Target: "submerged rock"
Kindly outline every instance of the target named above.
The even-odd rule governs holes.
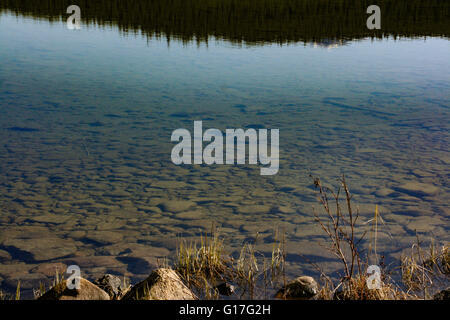
[[[67,265],[63,263],[59,262],[52,263],[50,262],[48,263],[42,263],[38,265],[34,268],[29,271],[32,273],[39,273],[43,274],[48,277],[55,277],[56,274],[61,274],[61,273],[66,271],[67,267]]]
[[[306,276],[300,276],[282,288],[276,293],[275,297],[281,299],[309,299],[314,297],[318,292],[318,285],[316,281],[312,277]]]
[[[439,188],[431,184],[422,183],[418,182],[411,181],[406,183],[405,183],[395,188],[396,190],[409,195],[418,197],[431,196],[436,194],[439,192]]]
[[[166,212],[175,213],[186,211],[190,208],[195,205],[195,203],[191,201],[181,200],[166,200],[168,201],[164,201],[159,205],[162,210]]]
[[[123,300],[196,300],[197,298],[192,292],[182,281],[178,275],[174,270],[166,268],[161,268],[152,272],[148,278],[132,287],[122,299]]]
[[[61,282],[52,288],[39,298],[38,300],[110,300],[110,296],[103,290],[97,286],[85,279],[81,278],[80,281],[80,289],[71,289],[67,288],[66,281]]]
[[[5,240],[2,245],[12,251],[15,251],[21,255],[21,259],[28,261],[47,261],[71,255],[77,251],[77,247],[72,241],[60,238],[47,237],[43,236],[44,237],[28,238],[13,238]]]

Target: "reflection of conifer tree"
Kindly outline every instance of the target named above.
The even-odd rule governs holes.
[[[274,42],[282,43],[303,41],[308,42],[317,42],[323,39],[355,39],[370,36],[380,37],[389,35],[410,37],[417,36],[450,36],[450,2],[437,0],[380,0],[376,2],[382,8],[382,27],[380,31],[366,30],[366,9],[373,1],[365,0],[186,0],[30,0],[1,0],[0,9],[8,9],[16,13],[54,20],[65,19],[65,9],[72,4],[78,4],[82,9],[82,14],[85,21],[98,23],[102,25],[117,25],[121,30],[135,32],[142,31],[148,35],[163,35],[188,41],[195,39],[206,41],[209,35],[237,42],[259,43]]]

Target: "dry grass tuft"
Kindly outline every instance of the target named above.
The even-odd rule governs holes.
[[[352,206],[352,198],[344,176],[339,181],[341,186],[335,191],[323,186],[319,178],[314,179],[314,184],[318,190],[318,199],[324,213],[325,218],[314,211],[315,219],[327,236],[329,240],[328,250],[341,261],[343,268],[343,274],[336,283],[320,270],[324,284],[316,298],[321,299],[355,300],[418,299],[420,293],[423,299],[431,298],[431,288],[438,288],[436,280],[440,279],[442,283],[448,282],[449,266],[449,255],[448,246],[444,246],[438,251],[433,243],[427,252],[421,249],[419,240],[412,246],[410,255],[401,259],[401,275],[406,291],[397,285],[388,275],[383,262],[379,262],[377,251],[377,240],[378,224],[383,221],[376,205],[374,217],[365,224],[372,223],[373,238],[368,252],[372,254],[372,259],[380,268],[379,286],[375,289],[369,288],[369,284],[373,279],[366,273],[369,266],[369,253],[363,261],[361,244],[368,231],[364,231],[360,237],[356,237],[356,227],[364,224],[358,223],[360,216],[358,210],[354,210]],[[339,199],[342,192],[344,196],[344,200]]]
[[[225,253],[224,242],[213,227],[210,236],[206,235],[200,237],[200,244],[181,241],[177,251],[177,258],[174,268],[181,276],[190,288],[199,296],[206,299],[218,299],[220,295],[217,286],[222,283],[229,284],[238,290],[230,294],[237,298],[253,299],[257,297],[268,297],[269,291],[277,285],[284,274],[285,252],[284,236],[280,237],[278,232],[275,232],[272,254],[269,260],[262,254],[255,249],[256,238],[254,243],[244,243],[238,257],[234,258],[230,255]]]
[[[449,277],[449,254],[448,245],[445,245],[438,249],[432,240],[428,250],[423,250],[418,236],[417,237],[417,242],[413,244],[409,255],[401,257],[401,270],[402,280],[408,291],[421,296],[422,299],[428,299],[432,297],[432,292],[436,288],[448,285]]]

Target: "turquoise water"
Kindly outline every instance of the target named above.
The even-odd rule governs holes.
[[[416,230],[427,240],[448,241],[450,211],[448,205],[449,192],[450,48],[448,40],[436,38],[395,40],[391,39],[351,41],[333,46],[310,44],[240,46],[211,38],[208,44],[186,43],[121,33],[114,28],[87,26],[78,31],[68,31],[64,23],[54,23],[3,14],[0,18],[0,268],[1,287],[12,288],[20,278],[24,287],[38,287],[39,279],[53,276],[54,270],[46,267],[49,263],[78,264],[89,278],[110,271],[137,279],[145,277],[165,257],[172,257],[177,245],[177,237],[196,239],[214,223],[226,241],[229,251],[237,253],[245,241],[253,241],[258,232],[258,248],[264,253],[271,253],[274,229],[278,228],[286,233],[289,275],[314,271],[300,256],[327,263],[325,267],[334,270],[338,265],[319,244],[325,240],[313,217],[313,206],[320,211],[310,174],[336,187],[338,178],[344,172],[364,223],[372,217],[377,203],[386,224],[380,228],[378,252],[393,260],[414,243]],[[176,166],[171,161],[171,132],[179,127],[193,131],[194,120],[202,120],[204,128],[278,128],[280,132],[280,172],[274,176],[260,176],[259,166]]]

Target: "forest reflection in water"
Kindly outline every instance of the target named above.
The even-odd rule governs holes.
[[[211,36],[237,43],[251,44],[305,42],[332,42],[370,37],[418,37],[433,36],[450,37],[450,5],[449,1],[427,0],[385,0],[377,1],[377,5],[381,8],[382,26],[381,30],[370,30],[365,26],[368,15],[366,11],[373,1],[369,0],[354,1],[350,0],[176,0],[169,1],[161,0],[111,0],[107,1],[71,0],[20,0],[5,0],[0,3],[0,11],[9,10],[18,15],[23,15],[46,19],[50,21],[61,21],[67,18],[66,9],[74,3],[81,8],[83,22],[108,26],[118,26],[122,32],[141,32],[148,36],[165,36],[169,42],[173,38],[185,41],[207,42]]]

